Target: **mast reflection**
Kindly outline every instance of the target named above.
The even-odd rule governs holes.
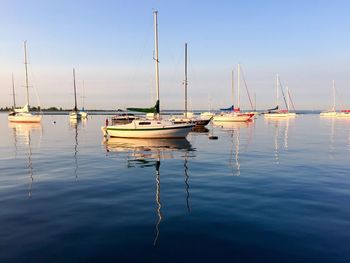
[[[155,198],[157,206],[157,213],[158,219],[155,226],[156,234],[153,244],[155,246],[158,244],[159,240],[159,235],[160,233],[159,226],[162,220],[161,206],[160,193],[160,161],[159,159],[156,163],[156,194]]]
[[[32,133],[39,132],[39,141],[40,143],[42,132],[42,128],[41,123],[19,123],[9,122],[8,124],[10,129],[12,129],[13,137],[14,135],[14,140],[15,158],[17,158],[19,147],[23,146],[27,146],[27,162],[26,167],[27,167],[29,183],[28,184],[28,198],[32,198],[32,190],[34,179],[32,152]]]
[[[137,167],[155,167],[155,183],[156,181],[155,197],[157,220],[155,224],[155,235],[153,245],[156,246],[159,244],[160,234],[160,225],[164,217],[162,213],[160,169],[161,164],[161,160],[176,158],[177,153],[184,153],[184,169],[185,179],[186,201],[187,209],[190,213],[190,206],[189,201],[190,197],[189,188],[188,159],[188,153],[195,151],[187,139],[147,139],[115,138],[103,139],[107,154],[108,153],[126,153],[128,157],[127,161],[128,165],[128,168]]]
[[[187,167],[188,157],[187,152],[185,152],[184,167],[185,183],[186,197],[186,201],[187,209],[190,214],[191,211],[190,204],[189,202],[190,198],[189,187],[190,189],[189,183],[188,166]]]
[[[239,156],[240,154],[240,139],[241,129],[248,128],[250,131],[254,122],[219,122],[215,121],[217,122],[213,122],[215,126],[221,127],[223,131],[227,133],[230,136],[231,140],[231,145],[230,154],[229,165],[232,169],[232,174],[235,176],[240,176],[241,174],[241,168]],[[247,148],[250,141],[251,136],[251,132],[249,132],[249,139],[247,142],[246,148]]]
[[[288,151],[289,147],[288,141],[289,137],[289,130],[290,122],[295,120],[294,119],[286,118],[281,119],[277,118],[271,119],[265,119],[268,125],[272,125],[274,128],[274,154],[275,162],[276,164],[280,164],[280,145],[279,147],[280,142],[280,133],[282,132],[283,136],[281,140],[283,140],[283,146],[286,151]],[[281,132],[281,128],[284,128],[284,132],[283,129]]]
[[[78,127],[81,123],[81,120],[72,119],[71,118],[69,122],[70,128],[74,129],[74,138],[75,142],[74,147],[74,152],[73,156],[74,160],[74,172],[75,180],[78,181],[78,171],[79,167],[78,160],[78,144],[79,146],[78,139]],[[85,124],[86,126],[86,122],[85,120]],[[84,126],[84,123],[83,124]]]

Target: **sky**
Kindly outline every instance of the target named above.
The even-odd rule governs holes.
[[[12,105],[11,74],[14,73],[17,104],[22,106],[25,102],[23,51],[23,41],[27,39],[29,62],[30,105],[53,106],[72,109],[74,102],[72,69],[75,68],[78,93],[78,107],[82,106],[81,98],[84,93],[86,109],[115,109],[129,107],[147,107],[153,105],[155,100],[155,85],[153,10],[158,10],[159,36],[160,96],[162,109],[182,109],[184,105],[184,44],[188,42],[188,80],[189,108],[195,110],[216,109],[232,105],[231,73],[234,69],[236,94],[237,96],[237,64],[240,63],[250,94],[256,97],[257,109],[264,109],[275,106],[276,96],[276,74],[279,74],[282,86],[289,86],[296,109],[326,109],[332,107],[332,79],[336,84],[338,108],[350,108],[350,15],[350,1],[334,0],[330,1],[314,0],[307,1],[211,0],[176,0],[172,1],[158,0],[99,1],[81,0],[70,1],[24,0],[0,0],[0,107]],[[251,109],[245,89],[241,80],[241,109]]]

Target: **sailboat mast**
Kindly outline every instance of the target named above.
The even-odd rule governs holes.
[[[289,111],[290,103],[289,89],[287,85],[286,89],[287,97],[287,111]]]
[[[185,92],[185,118],[187,118],[187,87],[188,83],[187,78],[187,43],[185,43],[185,78],[184,82]]]
[[[16,106],[15,95],[15,91],[14,80],[14,76],[12,72],[12,88],[13,102],[13,110],[15,110]]]
[[[155,41],[155,61],[156,79],[156,93],[157,101],[159,104],[159,65],[158,48],[158,26],[157,17],[158,11],[153,11],[154,17],[154,23]],[[159,112],[156,113],[159,115]]]
[[[73,67],[73,78],[74,90],[74,94],[75,102],[74,111],[75,111],[79,110],[77,108],[77,104],[76,89],[76,85],[75,74],[75,70]]]
[[[26,99],[28,107],[28,109],[30,108],[29,103],[29,88],[28,79],[28,75],[27,64],[28,66],[27,57],[27,50],[26,45],[27,41],[24,41],[24,57],[25,71],[26,85],[25,83],[26,89]]]
[[[232,102],[233,108],[235,104],[234,99],[234,71],[232,68],[231,79],[232,93]]]
[[[238,98],[237,107],[240,112],[240,64],[238,64],[238,85],[237,100]]]
[[[277,73],[276,84],[276,105],[278,108],[279,104],[279,76]]]
[[[83,79],[82,93],[82,110],[86,109],[85,108],[84,106],[85,100],[85,94],[84,89],[85,91],[85,84]]]
[[[335,111],[335,106],[336,102],[335,95],[335,81],[334,79],[332,84],[333,90],[333,111]]]

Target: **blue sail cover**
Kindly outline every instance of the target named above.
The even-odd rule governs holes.
[[[234,111],[234,105],[233,105],[228,108],[222,108],[219,110],[224,111]]]

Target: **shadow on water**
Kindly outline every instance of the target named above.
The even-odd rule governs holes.
[[[184,161],[184,179],[186,195],[186,203],[187,211],[191,212],[190,203],[190,191],[188,167],[189,152],[195,152],[195,150],[187,139],[141,139],[119,138],[110,138],[108,139],[104,139],[102,143],[104,144],[107,153],[114,153],[127,154],[127,168],[133,168],[138,167],[142,168],[149,167],[155,167],[155,184],[156,182],[155,196],[157,220],[155,224],[155,235],[153,243],[154,246],[158,246],[160,241],[160,225],[164,217],[162,212],[161,191],[161,176],[160,169],[162,160],[178,158],[176,155],[180,154]],[[194,157],[192,153],[190,157]]]

